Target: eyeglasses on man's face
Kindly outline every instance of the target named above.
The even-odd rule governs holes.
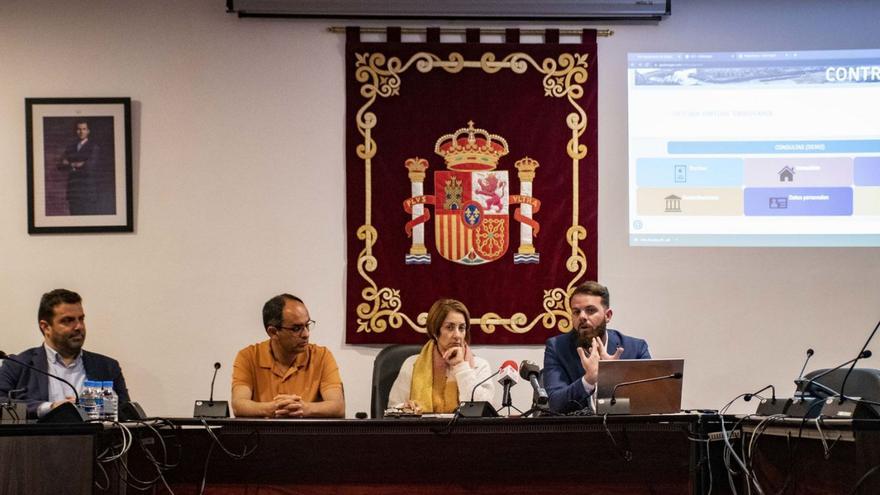
[[[301,334],[304,330],[313,331],[316,324],[315,320],[310,320],[303,324],[294,325],[287,327],[278,325],[276,328],[280,330],[287,330],[292,332],[296,334]]]

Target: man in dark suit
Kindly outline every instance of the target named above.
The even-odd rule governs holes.
[[[13,357],[17,360],[41,370],[64,378],[81,392],[85,380],[113,381],[113,387],[119,398],[120,405],[130,400],[125,382],[119,363],[115,360],[103,355],[82,350],[86,334],[81,298],[77,293],[63,289],[57,289],[42,295],[38,315],[39,327],[44,339],[43,345],[26,350]],[[64,402],[74,402],[74,394],[68,385],[25,367],[11,360],[4,360],[0,370],[0,396],[26,401],[29,418],[41,417]]]
[[[76,127],[77,140],[66,147],[58,168],[68,171],[67,197],[70,215],[91,215],[98,214],[98,193],[96,180],[99,152],[99,147],[94,141],[89,139],[91,130],[87,121],[83,120],[77,120]]]
[[[606,327],[612,316],[612,311],[609,305],[610,296],[607,288],[595,281],[589,281],[575,288],[569,301],[572,312],[572,331],[549,339],[546,343],[542,379],[549,396],[550,409],[560,414],[585,409],[591,410],[590,398],[594,391],[598,380],[598,364],[600,360],[619,359],[651,359],[646,341],[624,335],[618,331]]]

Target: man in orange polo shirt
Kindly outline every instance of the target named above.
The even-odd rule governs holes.
[[[309,343],[309,336],[315,324],[302,300],[290,294],[282,294],[267,301],[263,308],[264,328],[270,339],[241,349],[235,359],[232,383],[232,408],[236,417],[296,418],[301,417],[344,417],[345,407],[343,388],[337,363],[328,348]]]

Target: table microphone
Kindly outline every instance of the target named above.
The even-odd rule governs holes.
[[[752,393],[748,393],[743,396],[743,400],[747,402],[751,400],[753,396],[758,396],[762,392],[769,389],[771,390],[771,399],[775,404],[776,398],[775,391],[775,387],[771,384],[757,391]]]
[[[618,389],[627,386],[671,379],[681,379],[683,375],[680,371],[672,374],[661,376],[618,383],[612,389],[610,399],[597,398],[596,405],[596,413],[602,415],[609,415],[630,414],[630,398],[622,398],[618,401],[616,397],[616,393]]]
[[[214,371],[211,383],[209,401],[197,400],[195,402],[193,417],[222,418],[230,418],[228,401],[213,401],[214,386],[217,374],[222,364],[216,361],[214,364]]]
[[[615,385],[612,389],[610,400],[610,404],[613,406],[616,402],[616,396],[615,398],[616,391],[620,388],[632,385],[670,379],[680,379],[684,376],[681,372],[677,372],[672,374],[663,376],[649,378],[645,379],[635,380],[627,382],[621,382]]]
[[[817,380],[845,366],[856,362],[861,359],[866,359],[872,357],[872,351],[863,349],[857,357],[847,361],[833,368],[826,370],[811,378],[810,380],[806,381],[806,385],[803,386],[801,395],[808,393],[810,388],[815,384],[827,392],[838,396],[838,392],[828,387],[821,383],[818,383]],[[803,384],[803,379],[799,381]]]
[[[476,384],[472,389],[470,401],[462,402],[457,410],[457,414],[462,417],[498,417],[497,412],[488,401],[475,401],[475,392],[481,385],[501,373],[503,366],[496,371]]]
[[[828,369],[806,381],[801,379],[795,382],[800,390],[800,399],[792,402],[787,412],[788,416],[798,418],[812,418],[816,417],[820,414],[820,410],[815,407],[819,403],[824,403],[824,401],[816,397],[810,396],[813,386],[820,388],[830,395],[837,396],[838,392],[819,382],[817,380],[845,366],[855,362],[861,359],[869,358],[873,353],[869,350],[863,350],[857,357],[847,361],[833,368]]]
[[[760,416],[771,416],[788,414],[791,407],[796,401],[790,398],[777,398],[775,394],[775,388],[771,385],[768,386],[756,392],[749,394],[743,396],[744,401],[749,401],[754,396],[769,388],[772,390],[772,394],[771,399],[762,399],[758,405],[755,413]],[[802,383],[802,378],[807,365],[809,361],[814,354],[814,350],[811,348],[806,349],[806,357],[797,379],[794,382],[798,384]]]
[[[758,398],[761,399],[756,409],[756,415],[763,416],[769,416],[785,414],[792,401],[791,399],[777,399],[774,386],[771,384],[755,392],[744,394],[743,400],[747,402],[751,400],[753,396],[759,396],[763,391],[771,389],[771,399]],[[811,351],[808,356],[812,354]]]
[[[62,382],[68,386],[73,391],[75,399],[75,403],[65,402],[53,408],[44,416],[37,421],[41,423],[77,423],[86,421],[90,418],[77,405],[79,402],[79,395],[75,387],[68,381],[58,376],[28,364],[10,356],[4,352],[0,350],[0,360],[9,360],[19,365]]]
[[[497,375],[501,372],[501,368],[498,369],[498,370],[479,382],[472,388],[472,392],[471,394],[470,401],[473,402],[475,398],[475,392],[481,385]]]

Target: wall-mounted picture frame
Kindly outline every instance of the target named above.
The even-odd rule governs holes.
[[[28,206],[28,233],[33,234],[115,232],[133,232],[132,163],[131,130],[131,99],[127,97],[108,98],[25,98],[27,156]]]

